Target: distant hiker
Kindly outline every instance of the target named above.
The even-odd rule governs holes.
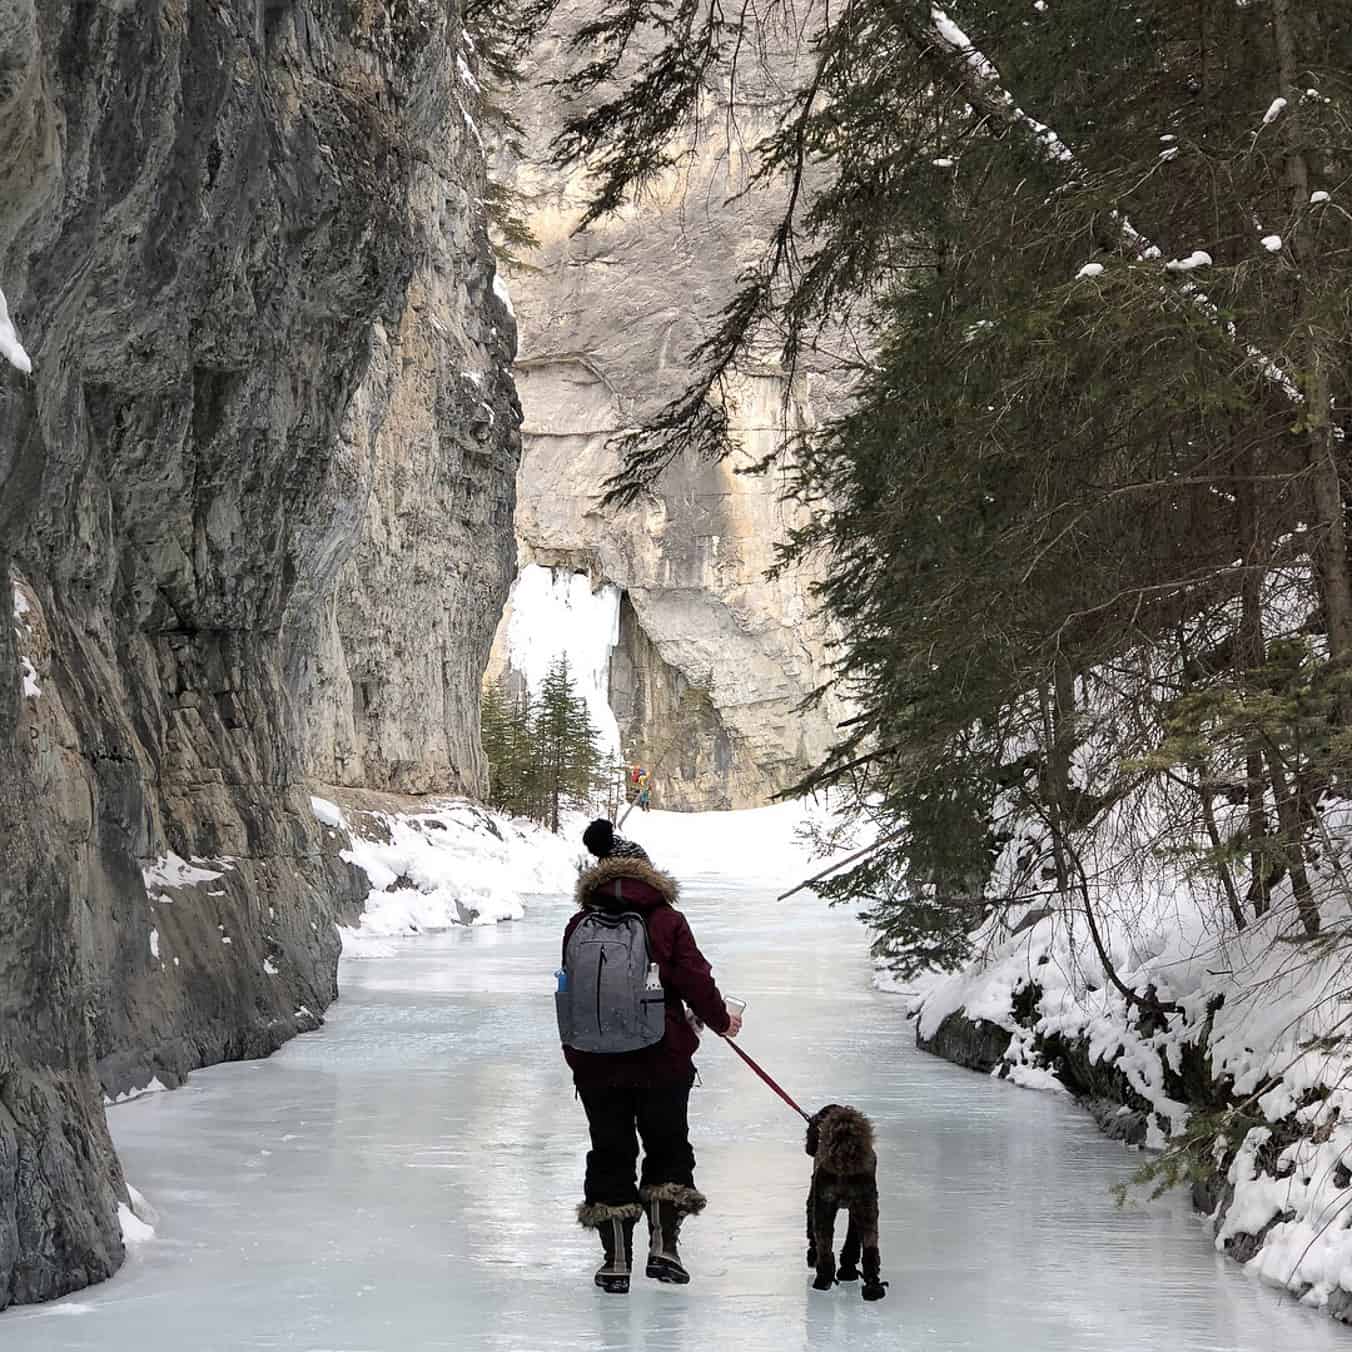
[[[728,1009],[684,916],[675,907],[679,889],[673,878],[654,869],[640,848],[615,836],[608,820],[589,825],[583,840],[600,861],[579,877],[575,896],[580,908],[565,928],[558,1006],[560,1035],[589,1124],[591,1142],[578,1221],[599,1234],[605,1257],[593,1280],[606,1292],[629,1291],[634,1228],[646,1210],[651,1235],[646,1275],[663,1282],[685,1285],[690,1279],[678,1252],[682,1219],[703,1209],[707,1200],[694,1187],[695,1156],[689,1141],[688,1100],[695,1073],[692,1057],[700,1042],[683,1006],[721,1036],[736,1037],[742,1018]],[[644,1154],[641,1176],[635,1184],[640,1138]]]
[[[593,821],[585,830],[582,837],[584,846],[599,860],[610,858],[636,858],[650,863],[649,857],[643,847],[615,833],[611,822],[607,819],[600,818]]]
[[[638,782],[639,791],[636,803],[640,810],[645,812],[649,810],[651,782],[651,773],[644,770]]]

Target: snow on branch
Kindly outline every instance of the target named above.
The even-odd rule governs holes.
[[[1262,119],[1263,126],[1269,125],[1276,120],[1289,104],[1284,97],[1278,97],[1273,99]]]
[[[32,371],[31,359],[22,345],[10,317],[4,293],[0,289],[0,353],[10,364],[23,373],[28,374]]]
[[[970,103],[1009,125],[1020,126],[1029,132],[1048,160],[1079,173],[1082,168],[1069,148],[1054,131],[1020,108],[1003,84],[997,68],[972,42],[941,6],[930,5],[930,23],[924,34],[938,48],[960,58],[966,75],[963,89]],[[1109,217],[1126,247],[1133,251],[1137,262],[1151,262],[1163,257],[1162,250],[1137,230],[1123,213],[1114,210]],[[1261,373],[1295,402],[1303,403],[1303,395],[1293,379],[1271,358],[1250,343],[1244,349]],[[1199,249],[1184,259],[1176,259],[1164,264],[1168,272],[1189,272],[1212,263],[1211,256]],[[1181,293],[1213,320],[1219,320],[1219,310],[1206,294],[1191,284],[1180,287]],[[1269,108],[1263,122],[1273,121],[1286,108],[1286,100],[1277,98]],[[1229,337],[1237,338],[1232,323],[1225,326]]]

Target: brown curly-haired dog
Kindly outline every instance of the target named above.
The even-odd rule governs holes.
[[[870,1120],[853,1107],[831,1104],[821,1109],[808,1122],[805,1151],[815,1159],[807,1203],[808,1265],[816,1269],[814,1289],[829,1290],[835,1282],[857,1280],[862,1251],[863,1280],[862,1297],[869,1301],[883,1299],[887,1283],[880,1280],[880,1257],[878,1245],[878,1221],[879,1213],[873,1128]],[[838,1271],[835,1264],[834,1229],[837,1212],[844,1207],[849,1212],[849,1222]]]

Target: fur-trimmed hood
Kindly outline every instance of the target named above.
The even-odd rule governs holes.
[[[644,860],[631,857],[609,857],[599,861],[580,875],[576,884],[575,899],[579,907],[593,906],[604,908],[611,905],[633,905],[633,899],[615,895],[615,889],[607,886],[626,880],[641,882],[658,894],[659,901],[674,906],[679,898],[679,884],[672,876],[655,868]],[[612,895],[603,895],[608,890]]]

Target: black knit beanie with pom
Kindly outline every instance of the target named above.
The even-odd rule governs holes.
[[[584,846],[599,859],[607,857],[612,849],[614,834],[612,823],[607,819],[596,819],[590,823],[584,832],[582,838]]]

